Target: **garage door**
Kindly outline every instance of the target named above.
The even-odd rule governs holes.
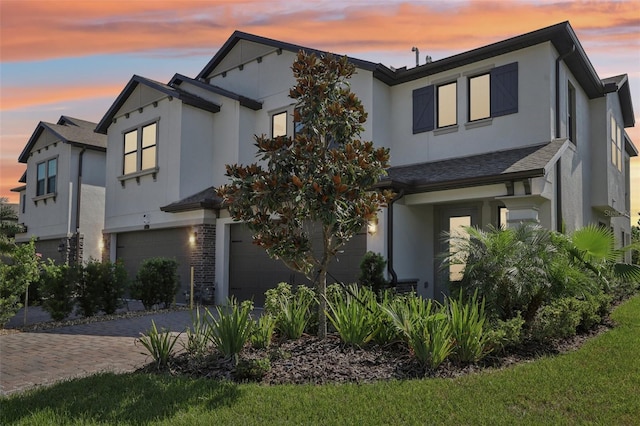
[[[134,279],[141,264],[145,259],[156,257],[172,258],[178,261],[178,272],[181,283],[181,289],[176,296],[176,301],[180,303],[185,302],[183,292],[190,289],[190,261],[189,228],[173,228],[171,229],[142,231],[138,232],[122,233],[117,235],[117,258],[122,260],[128,273],[130,279]]]
[[[244,224],[231,225],[231,238],[229,272],[229,294],[240,300],[253,300],[256,306],[262,306],[264,302],[264,295],[265,291],[276,286],[280,282],[288,282],[294,284],[310,284],[304,275],[294,272],[286,267],[282,261],[270,259],[265,250],[252,242],[252,232]],[[359,265],[366,250],[366,233],[362,233],[353,237],[337,257],[330,265],[329,270],[335,279],[328,276],[328,284],[337,280],[347,283],[355,282],[359,274]]]

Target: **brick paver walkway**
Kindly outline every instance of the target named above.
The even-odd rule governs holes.
[[[186,310],[157,314],[152,314],[138,317],[71,326],[37,332],[23,332],[0,335],[0,395],[7,395],[38,386],[52,384],[62,380],[91,375],[100,372],[125,372],[132,371],[150,362],[149,356],[141,353],[145,350],[134,342],[141,332],[148,330],[153,319],[159,328],[164,327],[181,333],[191,322],[190,312]]]

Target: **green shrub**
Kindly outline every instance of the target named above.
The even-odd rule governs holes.
[[[522,343],[523,339],[523,332],[524,320],[518,312],[515,317],[505,321],[501,320],[497,320],[491,325],[487,331],[487,345],[493,352],[502,352],[507,349],[516,347]]]
[[[276,329],[288,339],[297,339],[301,337],[308,325],[312,316],[311,307],[316,300],[308,298],[307,293],[297,292],[296,295],[288,299],[281,299],[280,302],[279,314],[276,318]]]
[[[187,327],[186,332],[186,342],[182,343],[183,348],[188,355],[192,357],[201,357],[205,355],[207,351],[210,339],[210,335],[211,331],[207,321],[201,317],[199,308],[196,308],[195,315],[191,312],[191,327]]]
[[[256,324],[253,330],[251,337],[251,343],[253,347],[258,348],[268,348],[271,343],[273,334],[275,330],[276,322],[276,318],[269,313],[264,313],[259,319]]]
[[[417,322],[430,317],[437,309],[437,302],[433,303],[432,299],[425,299],[413,293],[409,294],[395,297],[387,305],[383,305],[382,309],[388,315],[399,334],[406,340]]]
[[[259,359],[243,359],[238,362],[235,369],[235,376],[237,380],[260,381],[271,369],[271,363],[269,358],[263,358]]]
[[[236,299],[232,297],[228,301],[228,307],[216,306],[217,316],[207,309],[207,324],[210,330],[209,337],[215,348],[226,358],[233,358],[237,365],[238,360],[237,356],[249,339],[252,333],[254,323],[250,314],[253,308],[251,301],[245,301],[239,306]]]
[[[151,258],[144,260],[138,272],[135,281],[131,289],[132,297],[141,300],[146,309],[151,309],[154,305],[163,304],[167,309],[172,303],[180,285],[177,273],[178,264],[177,260],[164,258]]]
[[[47,264],[43,264],[40,280],[40,288],[43,299],[42,306],[45,311],[49,313],[54,320],[59,321],[64,319],[72,313],[75,303],[75,290],[77,286],[78,274],[78,268],[73,266],[65,265],[56,265],[50,258]]]
[[[416,358],[421,364],[432,369],[436,368],[452,353],[454,346],[451,334],[451,328],[445,314],[439,313],[422,319],[415,322],[408,334],[408,343]]]
[[[88,317],[93,316],[101,310],[102,306],[102,302],[105,283],[109,277],[100,261],[92,260],[83,267],[78,268],[77,296],[78,312],[83,316]]]
[[[291,285],[285,282],[282,282],[277,284],[275,288],[268,289],[265,293],[264,312],[272,315],[277,318],[280,312],[281,304],[281,300],[289,299],[293,296],[292,287]]]
[[[169,360],[173,353],[173,349],[179,337],[179,334],[173,335],[169,330],[163,329],[159,332],[154,321],[152,319],[152,325],[146,334],[141,332],[141,337],[136,341],[140,342],[154,360],[157,368],[160,369],[167,366]]]
[[[107,314],[111,314],[115,313],[117,309],[121,307],[122,301],[126,293],[128,285],[128,278],[126,269],[121,261],[116,261],[115,263],[105,262],[101,265],[105,270],[105,274],[110,278],[103,282],[103,291],[101,301],[102,301],[101,308]]]
[[[36,254],[34,240],[29,243],[17,245],[9,244],[10,250],[4,254],[0,253],[0,329],[18,312],[21,307],[27,289],[34,289],[33,293],[37,293],[38,271],[39,260]]]
[[[360,265],[360,273],[358,281],[361,285],[369,287],[377,294],[388,286],[388,282],[384,277],[384,271],[387,263],[383,256],[377,253],[369,251],[364,255]]]
[[[544,341],[557,338],[564,338],[572,336],[576,334],[576,330],[582,318],[581,301],[574,298],[562,298],[554,301],[550,304],[542,307],[536,315],[530,329],[531,335],[535,340]]]
[[[327,316],[329,320],[339,334],[344,343],[357,346],[361,346],[371,341],[378,331],[379,327],[378,314],[378,306],[375,293],[367,287],[361,287],[356,284],[352,284],[348,286],[343,297],[337,297],[327,300],[328,309]]]
[[[395,296],[393,292],[389,290],[385,290],[380,295],[380,302],[376,307],[376,314],[378,325],[378,331],[373,338],[373,342],[374,342],[380,345],[384,345],[403,340],[403,336],[395,325],[390,315],[386,314],[388,309],[393,310],[393,306],[397,298]]]
[[[476,293],[467,302],[463,302],[462,297],[462,292],[457,300],[451,298],[447,298],[446,305],[446,310],[451,328],[451,332],[454,342],[454,346],[452,357],[455,360],[462,363],[475,363],[484,357],[489,351],[485,327],[486,319],[484,308],[484,301],[479,302]]]

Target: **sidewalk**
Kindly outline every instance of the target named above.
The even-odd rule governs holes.
[[[131,372],[151,361],[144,348],[136,344],[136,338],[143,332],[149,329],[153,319],[159,329],[166,328],[176,332],[183,332],[191,323],[191,310],[152,313],[142,316],[91,323],[30,332],[16,332],[0,336],[0,395],[8,395],[42,385],[49,385],[59,381],[91,375],[100,372]],[[35,307],[27,310],[27,324],[34,324],[51,318],[39,308]],[[21,328],[24,324],[24,311],[20,311],[4,328]],[[139,310],[134,303],[129,310]]]

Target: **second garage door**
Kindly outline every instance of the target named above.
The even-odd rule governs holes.
[[[295,272],[286,267],[282,261],[271,259],[263,248],[253,244],[252,233],[244,224],[231,225],[231,239],[229,273],[229,294],[240,300],[253,300],[256,306],[262,306],[264,302],[264,292],[281,282],[311,285],[303,275]],[[330,265],[329,270],[335,279],[347,283],[356,282],[359,274],[359,265],[366,250],[366,233],[360,233],[349,241]],[[327,277],[328,284],[336,281],[331,277]]]
[[[182,303],[184,299],[183,292],[190,290],[190,261],[189,228],[171,228],[173,229],[152,230],[136,232],[122,233],[117,235],[117,258],[122,260],[128,273],[130,280],[134,279],[141,264],[146,258],[159,257],[172,258],[178,261],[178,273],[181,284],[181,289],[176,295],[176,301]]]

